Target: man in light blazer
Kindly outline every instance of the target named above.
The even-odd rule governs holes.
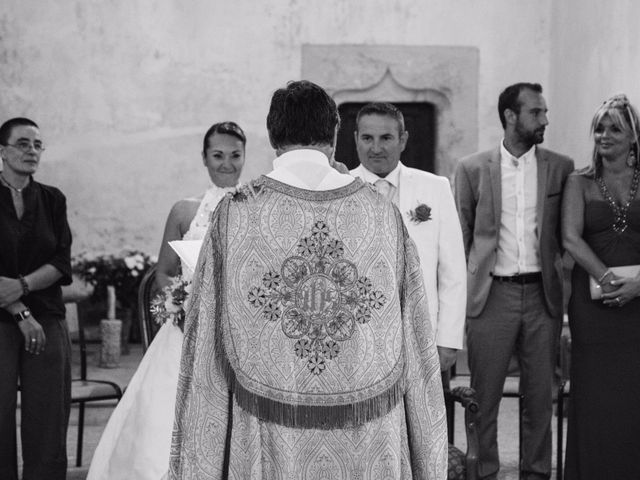
[[[456,353],[463,345],[465,310],[463,299],[466,294],[465,264],[461,230],[449,182],[446,178],[405,166],[399,160],[408,138],[402,114],[394,105],[386,103],[372,103],[363,107],[357,115],[355,136],[357,151],[361,165],[353,170],[351,174],[375,185],[385,196],[396,204],[403,216],[409,235],[416,245],[420,260],[426,289],[430,318],[435,332],[441,370],[446,371],[455,363]]]
[[[563,303],[560,224],[560,208],[563,188],[567,177],[574,169],[573,161],[567,157],[535,146],[543,141],[547,120],[547,109],[540,84],[519,83],[506,88],[499,97],[498,108],[504,131],[504,138],[499,147],[459,160],[455,177],[455,195],[463,233],[467,265],[467,340],[472,387],[477,391],[480,410],[478,429],[480,437],[480,478],[497,478],[499,463],[497,440],[497,415],[510,359],[515,352],[520,364],[520,391],[524,395],[523,422],[523,456],[520,467],[524,478],[548,479],[551,472],[551,442],[552,386],[557,340],[561,325]]]

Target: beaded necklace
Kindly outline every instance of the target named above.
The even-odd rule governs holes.
[[[626,203],[621,206],[616,203],[606,185],[602,176],[600,174],[595,178],[602,195],[608,203],[613,211],[614,215],[614,222],[612,227],[615,232],[619,234],[623,233],[627,227],[627,213],[631,203],[635,198],[640,182],[640,168],[635,168],[629,193],[629,197]]]

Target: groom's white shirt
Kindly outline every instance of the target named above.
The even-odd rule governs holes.
[[[421,264],[429,308],[429,313],[436,335],[436,346],[458,349],[462,349],[464,333],[466,298],[466,263],[461,228],[450,185],[446,178],[405,166],[399,161],[397,168],[388,175],[396,189],[394,200],[403,216],[409,235],[416,244]],[[418,223],[411,220],[410,211],[415,209],[419,204],[424,204],[431,208],[431,220]],[[359,177],[370,183],[374,183],[379,177],[361,165],[350,172],[355,177]]]

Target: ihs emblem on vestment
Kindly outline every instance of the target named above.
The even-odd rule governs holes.
[[[318,375],[326,369],[326,362],[337,357],[340,352],[340,343],[351,338],[358,323],[365,324],[371,320],[373,311],[381,308],[388,301],[381,290],[374,290],[371,279],[359,275],[355,263],[344,258],[344,243],[338,239],[330,237],[328,224],[318,219],[312,227],[310,236],[299,239],[297,246],[297,255],[286,258],[279,271],[271,270],[263,274],[262,285],[250,287],[247,299],[252,306],[262,309],[263,317],[269,321],[281,321],[281,329],[288,338],[295,339],[294,350],[297,357],[307,361],[307,366],[311,372]]]

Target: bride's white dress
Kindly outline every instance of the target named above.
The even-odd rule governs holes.
[[[168,321],[159,330],[127,387],[126,391],[109,419],[91,462],[87,480],[160,480],[168,470],[169,455],[174,418],[175,403],[183,337],[182,330]],[[221,199],[230,189],[223,189],[212,185],[205,194],[183,240],[202,240],[206,233],[210,215]],[[183,264],[183,277],[187,275]]]

